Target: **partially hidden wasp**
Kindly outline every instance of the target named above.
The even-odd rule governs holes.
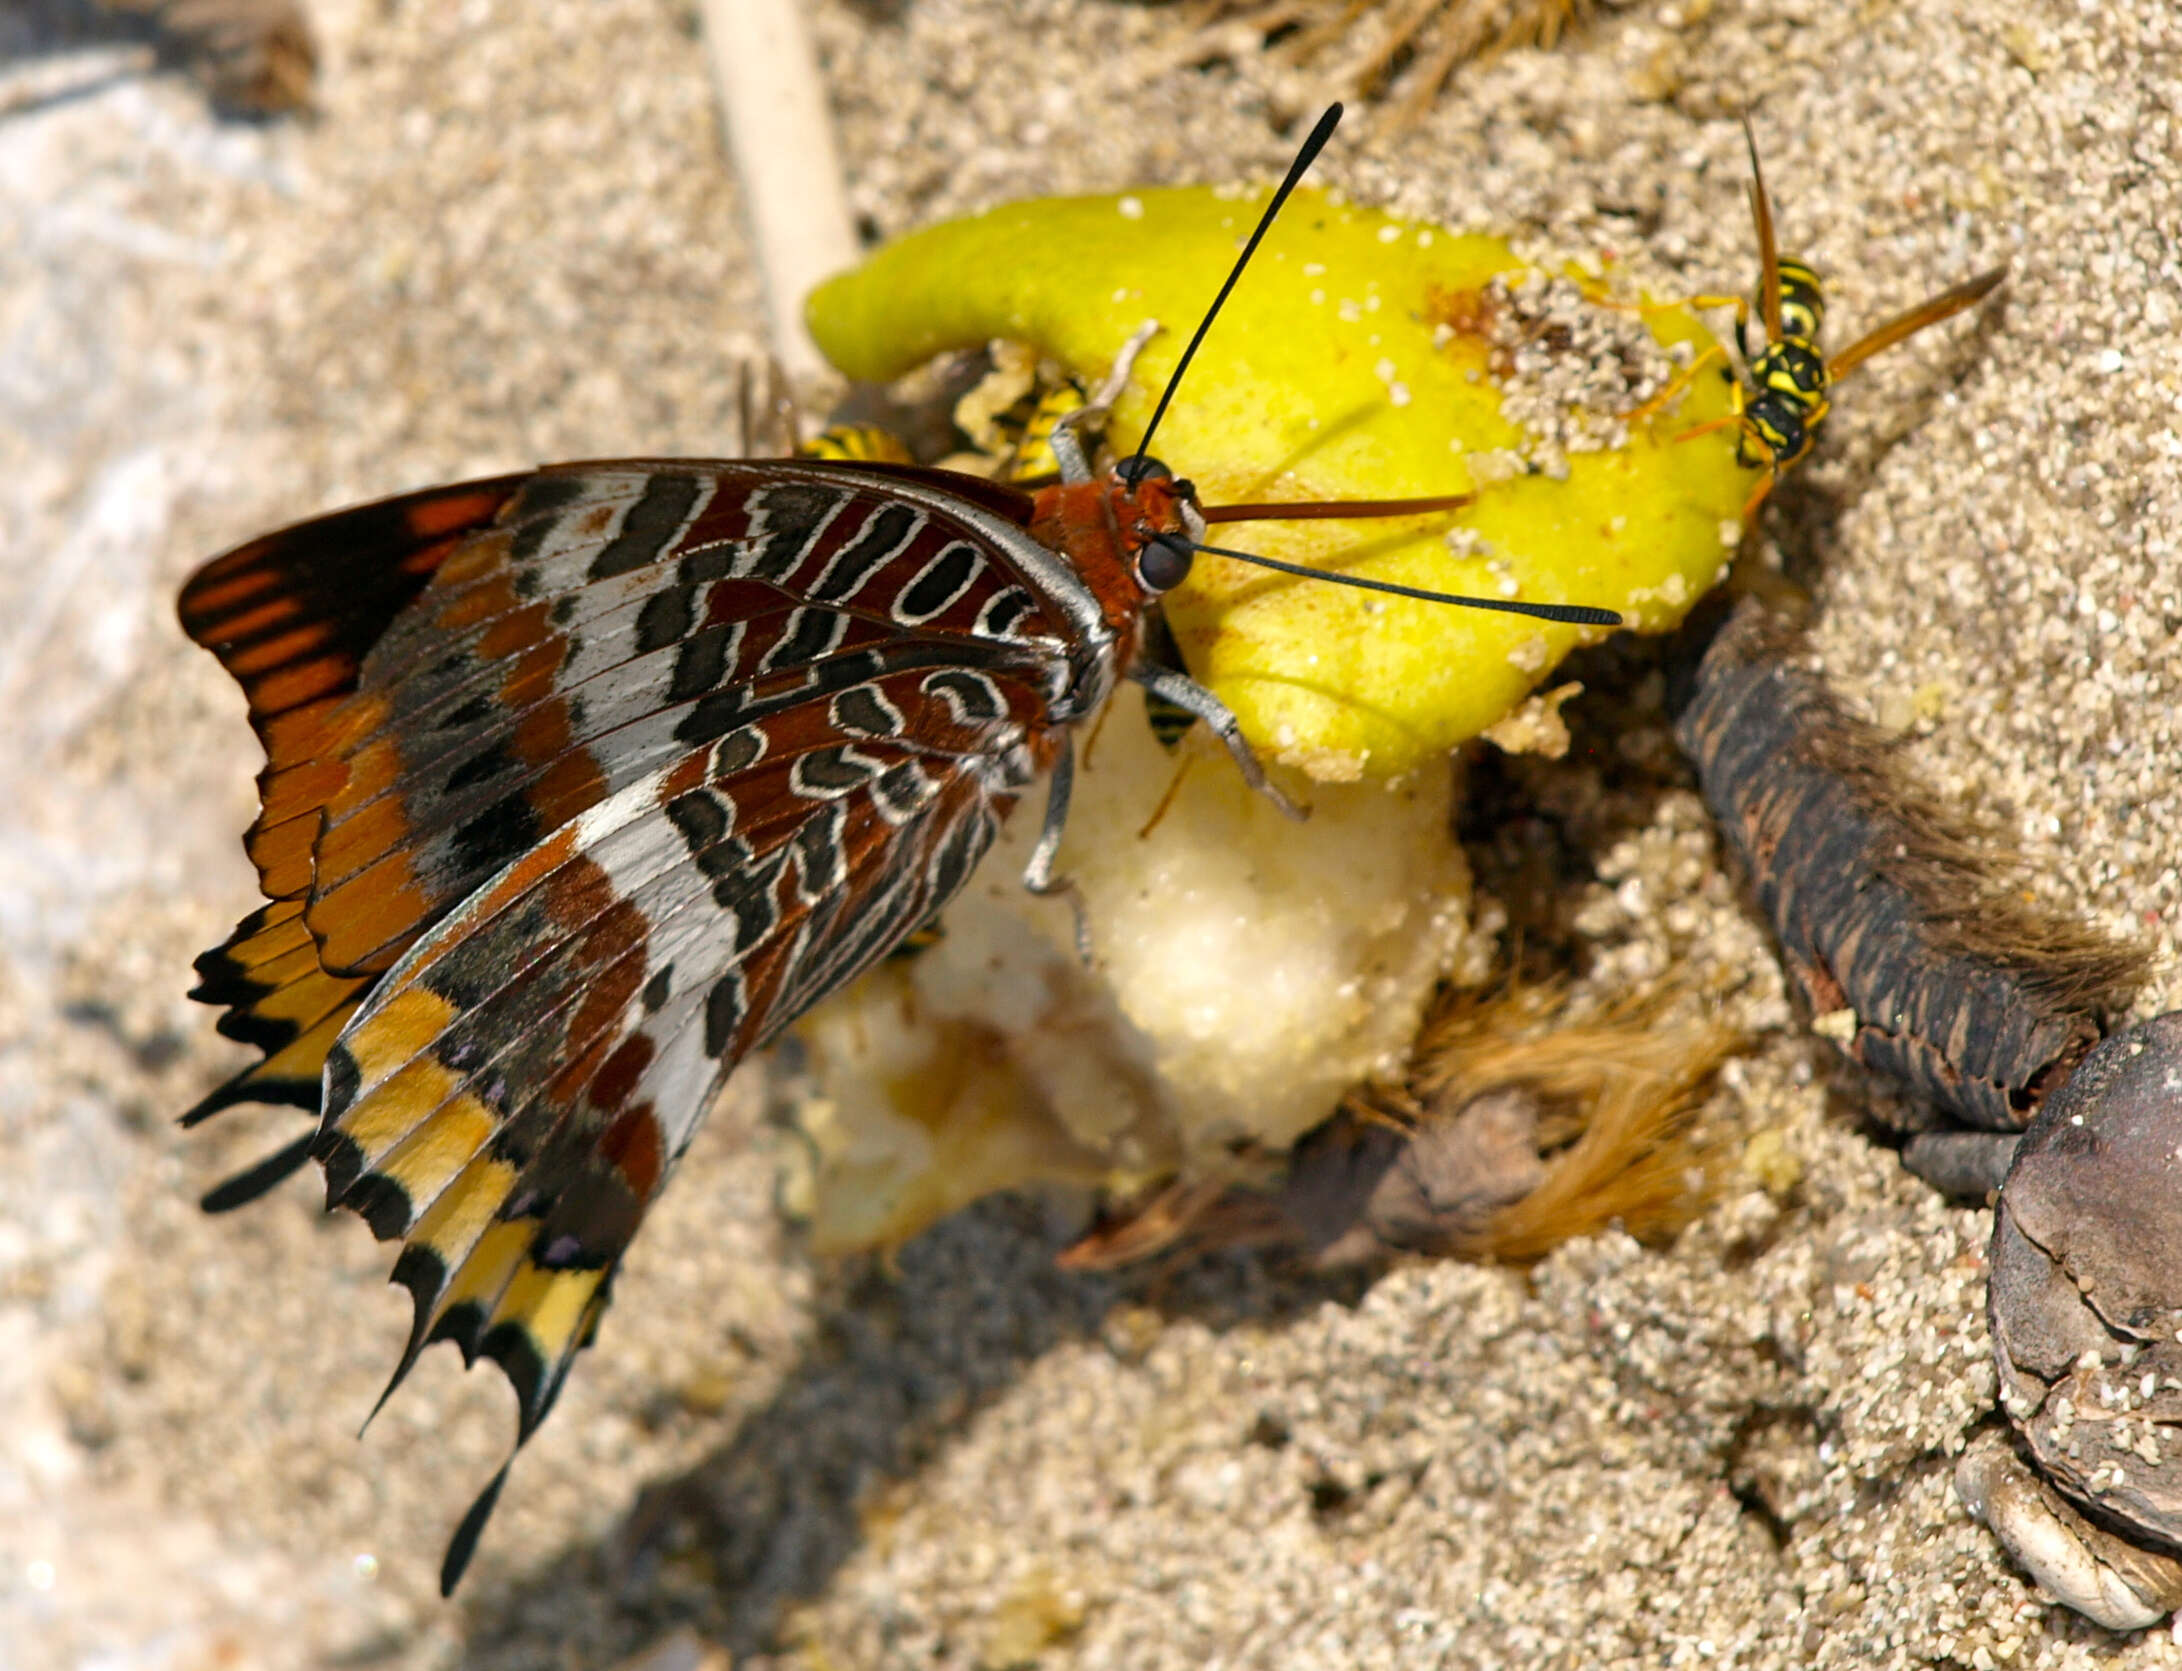
[[[836,462],[910,464],[914,462],[910,449],[892,432],[876,424],[860,423],[843,423],[830,426],[811,439],[795,447],[796,457]]]
[[[1871,356],[1976,304],[1999,285],[2008,270],[2004,264],[1949,288],[1881,324],[1829,359],[1817,345],[1826,310],[1820,278],[1805,261],[1778,255],[1770,206],[1748,117],[1743,123],[1752,166],[1750,198],[1762,266],[1754,303],[1767,332],[1763,347],[1753,354],[1746,337],[1753,304],[1739,296],[1696,296],[1682,306],[1735,308],[1735,339],[1746,373],[1735,381],[1729,413],[1685,431],[1677,440],[1687,440],[1731,425],[1738,426],[1737,461],[1747,468],[1766,467],[1767,473],[1745,504],[1743,516],[1747,523],[1788,469],[1811,452],[1818,428],[1830,409],[1830,389]],[[1716,341],[1659,394],[1630,416],[1647,417],[1685,389],[1705,364],[1726,350]]]

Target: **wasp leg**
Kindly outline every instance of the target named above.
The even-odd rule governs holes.
[[[1742,520],[1746,525],[1752,521],[1765,500],[1781,478],[1781,471],[1776,465],[1763,477],[1747,500],[1741,514]]]
[[[1716,339],[1712,345],[1697,356],[1677,374],[1654,396],[1622,415],[1622,422],[1633,425],[1648,420],[1679,398],[1691,387],[1701,370],[1715,359],[1725,359],[1725,347]]]
[[[1611,297],[1595,287],[1585,287],[1586,299],[1598,306],[1642,315],[1679,309],[1704,310],[1719,308],[1732,308],[1737,312],[1738,323],[1747,324],[1749,316],[1749,304],[1747,298],[1732,295],[1696,294],[1683,297],[1632,303]]]
[[[1675,445],[1692,439],[1743,423],[1743,413],[1736,411],[1700,423],[1673,436]]]
[[[1598,292],[1586,290],[1587,298],[1596,305],[1641,316],[1663,311],[1729,308],[1734,310],[1736,343],[1746,362],[1751,358],[1744,337],[1752,313],[1747,297],[1706,293],[1649,302],[1631,303],[1614,300]],[[1623,415],[1624,422],[1635,423],[1646,420],[1675,400],[1693,383],[1699,371],[1715,358],[1725,356],[1725,345],[1716,337],[1711,347],[1702,352],[1655,396]]]

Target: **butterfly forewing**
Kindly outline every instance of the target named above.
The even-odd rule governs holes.
[[[1060,642],[1032,596],[994,563],[988,542],[941,511],[908,504],[889,485],[781,465],[657,468],[648,488],[630,490],[626,465],[602,475],[603,503],[568,490],[583,468],[542,473],[515,501],[493,541],[504,546],[501,612],[476,625],[475,578],[451,602],[474,624],[442,620],[434,592],[418,600],[432,637],[457,645],[421,669],[405,646],[388,646],[389,676],[376,686],[377,656],[343,717],[349,780],[331,800],[315,853],[310,924],[336,968],[384,968],[424,924],[526,846],[596,801],[741,722],[862,680],[871,650],[922,637],[935,661],[959,659],[965,638],[1009,646],[1052,679]],[[629,603],[625,577],[641,572],[668,604]],[[585,607],[601,588],[621,598],[601,615]],[[497,631],[515,613],[523,630]]]

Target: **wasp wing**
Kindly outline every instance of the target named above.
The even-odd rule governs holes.
[[[1864,361],[1903,340],[1978,303],[2004,280],[2008,270],[2004,265],[1957,284],[1881,324],[1827,361],[1828,382],[1839,382]]]

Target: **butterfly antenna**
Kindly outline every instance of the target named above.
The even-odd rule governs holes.
[[[1118,473],[1133,489],[1148,466],[1151,442],[1198,348],[1292,192],[1329,141],[1344,111],[1337,101],[1326,109],[1302,144],[1227,277],[1186,346],[1159,399],[1134,456],[1122,462]],[[1294,575],[1412,599],[1511,613],[1563,624],[1619,627],[1623,618],[1613,611],[1583,606],[1535,604],[1450,594],[1315,569],[1249,553],[1192,542],[1195,550]],[[1230,507],[1207,520],[1239,520],[1271,512],[1281,517],[1403,515],[1454,509],[1470,502],[1468,494],[1426,500],[1373,502],[1364,505],[1290,506],[1257,505]]]
[[[1444,593],[1304,566],[1251,553],[1203,544],[1193,544],[1194,550],[1301,577],[1413,599],[1514,614],[1561,624],[1612,627],[1623,626],[1623,617],[1614,611],[1594,607],[1535,603]]]
[[[1122,464],[1120,474],[1132,489],[1141,481],[1151,442],[1197,349],[1289,196],[1331,137],[1344,111],[1341,102],[1328,106],[1303,143],[1228,276],[1187,345],[1165,387],[1139,443],[1135,456]]]

